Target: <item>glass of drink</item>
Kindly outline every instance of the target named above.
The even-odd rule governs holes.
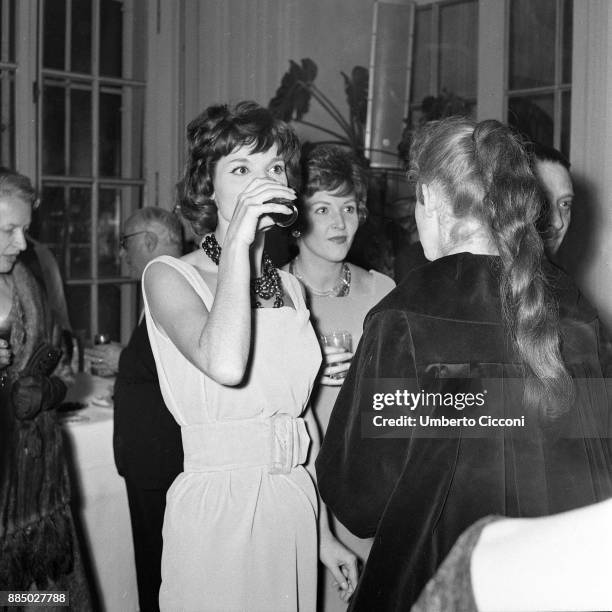
[[[272,203],[281,204],[287,207],[287,213],[268,213],[268,215],[278,227],[285,228],[291,226],[297,219],[298,215],[298,211],[293,201],[283,198],[278,197],[276,198],[272,198],[263,203]]]
[[[109,376],[107,368],[98,364],[92,362],[90,368],[91,374],[95,376],[100,376],[105,377]],[[94,345],[109,344],[111,341],[110,334],[104,333],[99,333],[94,336]]]
[[[111,342],[110,335],[106,333],[99,333],[94,336],[94,344],[97,345],[104,344],[108,344]]]
[[[320,335],[320,342],[323,347],[331,347],[340,348],[347,352],[352,352],[352,336],[350,332],[342,330],[344,331],[336,331]],[[330,378],[338,379],[345,378],[347,372],[342,372],[330,375]],[[346,362],[338,362],[338,364],[344,363]]]

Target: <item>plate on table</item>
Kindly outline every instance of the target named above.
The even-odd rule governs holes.
[[[97,395],[91,398],[91,403],[96,406],[109,408],[113,407],[113,403],[112,396],[108,394],[104,395]]]

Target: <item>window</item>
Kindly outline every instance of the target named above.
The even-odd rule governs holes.
[[[146,2],[139,0],[48,0],[41,3],[40,25],[41,67],[38,81],[39,177],[42,205],[32,231],[34,236],[51,247],[57,257],[66,285],[66,293],[72,327],[87,337],[103,331],[118,341],[122,336],[122,329],[131,329],[135,321],[137,294],[135,283],[123,275],[118,242],[122,221],[143,202],[144,176],[143,152],[146,38]]]
[[[0,0],[0,164],[9,167],[15,167],[15,74],[17,67],[16,60],[15,41],[16,21],[15,0]]]
[[[512,0],[509,9],[509,30],[507,114],[508,122],[529,138],[560,149],[568,158],[570,146],[569,138],[570,130],[572,39],[572,0]]]
[[[419,6],[415,12],[415,20],[410,125],[415,126],[422,120],[432,119],[452,114],[462,114],[473,115],[475,111],[477,83],[477,53],[478,23],[478,0],[460,0],[448,2],[440,2]]]

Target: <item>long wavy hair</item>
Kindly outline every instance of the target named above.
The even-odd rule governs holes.
[[[530,167],[529,158],[519,138],[507,127],[495,120],[488,120],[478,123],[462,117],[453,117],[424,125],[415,135],[411,146],[409,176],[417,182],[417,190],[423,184],[435,184],[452,204],[452,214],[458,219],[470,217],[478,220],[487,228],[500,256],[499,287],[503,319],[508,334],[524,367],[526,405],[537,409],[546,419],[553,419],[568,409],[573,395],[573,382],[561,357],[558,305],[550,291],[543,270],[543,246],[535,225],[543,203],[540,187]]]
[[[213,178],[216,165],[219,160],[238,148],[244,146],[251,147],[251,153],[267,152],[272,146],[276,146],[278,153],[285,162],[288,184],[297,190],[299,186],[299,163],[300,147],[298,138],[292,128],[284,122],[273,117],[269,110],[251,101],[242,101],[233,106],[224,104],[210,106],[187,125],[187,154],[183,174],[177,185],[177,207],[184,218],[190,222],[196,234],[201,235],[207,231],[206,222],[208,217],[206,209],[215,203],[211,197],[214,193]]]

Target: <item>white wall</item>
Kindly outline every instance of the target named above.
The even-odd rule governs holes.
[[[299,63],[302,58],[309,57],[318,65],[319,71],[315,83],[348,116],[341,70],[349,74],[355,64],[368,66],[374,0],[185,0],[185,65],[189,75],[185,80],[185,118],[187,122],[211,103],[252,99],[265,106],[272,98],[291,59]],[[314,101],[306,119],[330,127],[335,125]]]
[[[576,192],[572,223],[561,255],[563,264],[574,276],[586,295],[598,309],[609,330],[612,330],[612,97],[612,4],[607,0],[574,1],[573,66],[571,133],[571,160]]]

